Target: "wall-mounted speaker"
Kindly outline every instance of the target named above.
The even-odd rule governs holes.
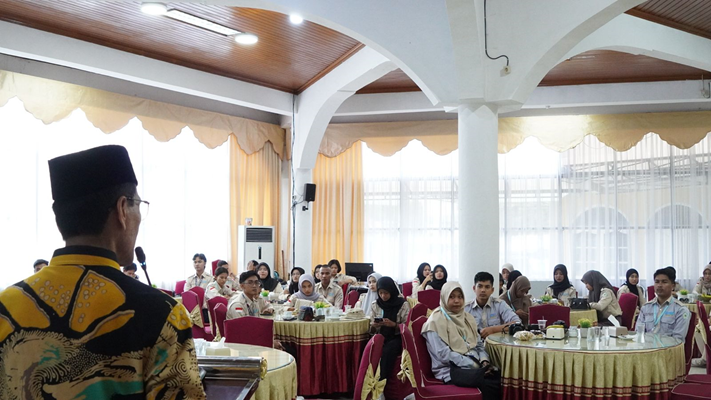
[[[308,202],[312,202],[315,201],[316,188],[316,184],[307,183],[306,185],[305,183],[305,188],[304,201]]]

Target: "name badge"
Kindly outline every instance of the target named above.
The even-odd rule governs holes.
[[[493,313],[489,315],[490,318],[493,317],[497,316],[495,315],[497,314]]]

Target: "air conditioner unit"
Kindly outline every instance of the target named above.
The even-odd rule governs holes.
[[[243,225],[238,227],[238,257],[237,268],[240,273],[246,271],[246,265],[251,260],[268,263],[273,273],[275,270],[275,234],[273,226],[245,226]]]

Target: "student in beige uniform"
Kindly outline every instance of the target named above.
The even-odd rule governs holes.
[[[581,279],[589,291],[588,300],[591,308],[596,310],[598,315],[598,325],[603,326],[612,326],[613,324],[607,319],[610,315],[614,316],[620,323],[622,312],[617,299],[612,289],[612,285],[609,282],[599,271],[592,270],[585,273]]]

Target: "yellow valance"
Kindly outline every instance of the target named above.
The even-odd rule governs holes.
[[[545,147],[561,152],[573,148],[583,141],[585,135],[593,135],[606,145],[618,151],[626,151],[635,145],[648,133],[655,133],[671,145],[683,149],[688,149],[703,139],[711,129],[711,112],[707,111],[692,112],[647,113],[629,114],[556,116],[520,117],[499,118],[498,153],[506,153],[519,145],[528,137],[536,137]],[[321,143],[319,153],[329,157],[335,157],[349,148],[358,140],[365,142],[371,150],[384,156],[391,156],[406,146],[411,140],[418,139],[426,147],[437,154],[444,155],[457,149],[457,120],[439,120],[378,123],[364,123],[330,124]]]
[[[193,131],[196,138],[208,148],[218,147],[228,140],[230,134],[234,134],[241,149],[249,155],[261,150],[267,142],[271,142],[274,150],[284,160],[284,130],[277,125],[206,111],[118,94],[77,85],[0,70],[0,107],[4,106],[11,98],[16,97],[22,101],[27,111],[46,124],[56,122],[66,117],[77,108],[82,109],[91,123],[105,133],[111,133],[123,128],[134,116],[140,120],[147,131],[159,141],[165,142],[175,138],[186,125]]]

